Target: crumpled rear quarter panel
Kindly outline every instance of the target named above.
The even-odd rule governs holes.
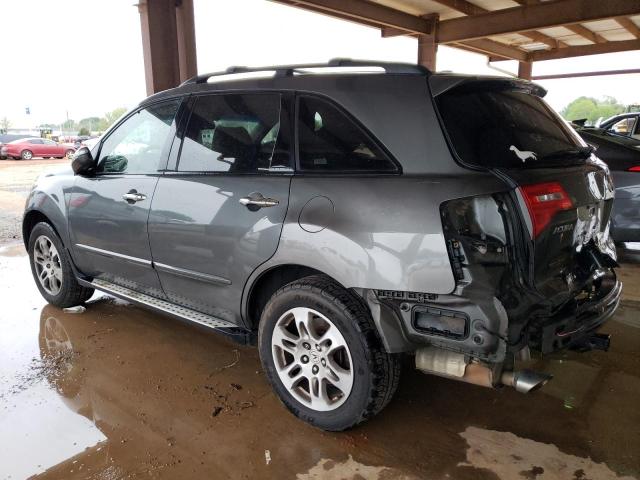
[[[450,199],[507,190],[503,182],[492,175],[478,172],[460,175],[394,176],[294,176],[292,180],[289,208],[278,248],[274,256],[261,267],[262,271],[278,264],[297,264],[314,268],[329,275],[348,288],[380,289],[447,294],[454,290],[455,282],[447,251],[440,214],[440,203]],[[298,222],[304,206],[312,199],[319,196],[328,197],[333,204],[333,212],[329,215],[324,211],[304,215],[304,230]],[[318,228],[309,228],[315,223]]]

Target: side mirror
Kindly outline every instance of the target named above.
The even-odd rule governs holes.
[[[88,147],[82,147],[78,149],[74,155],[73,160],[71,164],[74,174],[79,175],[87,175],[92,173],[95,169],[95,161]]]

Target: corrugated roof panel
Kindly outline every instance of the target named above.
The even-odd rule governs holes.
[[[615,20],[611,19],[605,19],[607,20],[602,20],[585,23],[583,25],[593,31],[598,33],[607,31],[611,30],[615,30],[620,28],[620,26]]]
[[[514,2],[511,0],[474,0],[469,2],[472,3],[487,10],[492,11],[508,8],[512,8],[519,5],[516,3],[514,6]]]
[[[623,28],[619,28],[619,29],[607,31],[600,32],[600,35],[609,41],[617,41],[634,40],[636,37]]]
[[[440,19],[448,19],[458,17],[464,15],[457,11],[431,0],[370,0],[373,2],[414,15],[422,15],[430,13],[437,13],[440,15]]]

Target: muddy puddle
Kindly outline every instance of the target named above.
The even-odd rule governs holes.
[[[321,432],[298,421],[274,398],[261,370],[257,351],[234,343],[212,332],[96,294],[83,314],[72,314],[44,304],[35,287],[21,246],[0,249],[0,480],[29,478],[50,479],[118,479],[123,478],[210,479],[400,479],[583,480],[640,479],[640,329],[638,303],[626,302],[605,330],[613,335],[611,352],[565,353],[536,361],[538,367],[556,376],[544,389],[527,397],[507,389],[495,391],[416,373],[407,361],[397,397],[382,414],[357,429],[339,434]]]

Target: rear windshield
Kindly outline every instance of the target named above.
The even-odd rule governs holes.
[[[543,164],[566,164],[580,158],[584,159],[584,145],[557,114],[539,97],[526,91],[507,89],[483,89],[476,86],[463,86],[447,91],[437,97],[438,108],[454,149],[463,163],[489,168],[525,168]]]

